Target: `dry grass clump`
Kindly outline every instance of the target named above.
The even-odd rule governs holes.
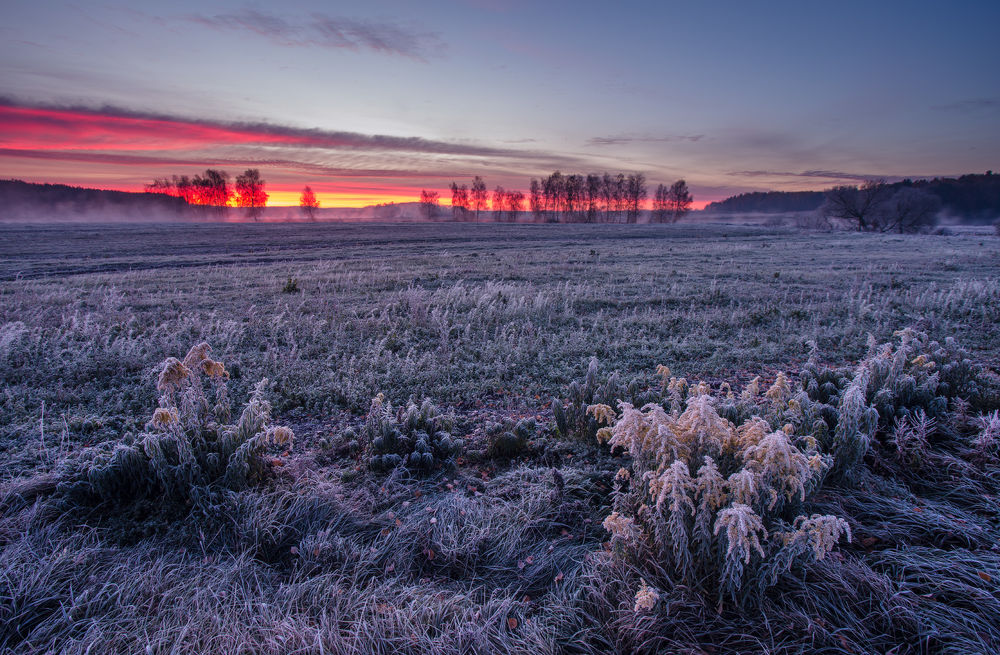
[[[973,441],[973,445],[981,459],[995,463],[1000,459],[1000,411],[996,410],[980,416],[975,421],[977,433]]]
[[[814,353],[798,381],[780,374],[769,387],[757,377],[738,396],[725,384],[714,392],[705,386],[664,376],[665,401],[638,409],[623,402],[612,426],[601,430],[598,437],[629,454],[630,464],[615,476],[611,513],[603,522],[611,555],[601,560],[589,587],[595,613],[618,607],[604,618],[614,627],[619,649],[649,652],[682,648],[688,643],[717,643],[721,632],[735,645],[746,632],[732,612],[723,612],[726,628],[715,623],[723,599],[737,600],[748,623],[785,621],[835,650],[895,649],[919,635],[922,652],[995,652],[1000,640],[990,614],[1000,599],[992,585],[1000,482],[995,469],[999,431],[997,377],[948,339],[942,347],[911,330],[903,330],[893,343],[874,348],[854,370],[819,367]],[[655,611],[636,601],[644,595],[650,579],[660,587]],[[783,644],[772,633],[766,650],[795,652],[802,647]],[[875,613],[860,598],[873,596],[892,618]],[[704,626],[701,636],[680,629],[684,619]],[[949,582],[948,561],[958,564],[962,582]],[[611,416],[610,406],[593,406],[593,416]],[[970,604],[959,598],[958,589],[979,602]]]
[[[211,495],[216,488],[239,490],[264,479],[271,465],[265,454],[270,447],[289,448],[295,436],[288,427],[271,425],[271,407],[265,397],[268,386],[266,378],[258,383],[241,415],[233,422],[227,387],[228,374],[223,364],[209,358],[210,345],[201,343],[190,349],[182,361],[172,357],[165,360],[158,376],[159,404],[141,434],[126,437],[115,445],[91,448],[65,463],[59,475],[58,492],[78,501],[128,503],[138,499],[153,498],[179,503],[190,503]]]
[[[623,401],[615,424],[600,434],[615,448],[622,448],[631,456],[631,466],[616,478],[612,514],[605,523],[617,551],[640,568],[654,561],[674,584],[684,584],[713,596],[715,588],[735,599],[744,587],[744,569],[751,564],[754,577],[776,555],[787,570],[796,558],[821,558],[839,539],[807,539],[817,525],[844,525],[837,517],[799,517],[791,530],[783,520],[819,483],[830,461],[817,450],[816,440],[772,429],[764,419],[757,416],[738,426],[721,417],[716,409],[717,400],[701,385],[695,385],[682,413],[669,412],[656,403],[637,409]],[[767,403],[786,403],[788,379],[780,378],[766,397]],[[814,547],[808,552],[797,549],[794,557],[788,557],[788,549],[805,539]],[[607,415],[610,407],[593,407],[594,414]]]

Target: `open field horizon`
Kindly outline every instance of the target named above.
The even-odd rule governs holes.
[[[1000,376],[1000,238],[967,230],[948,235],[894,235],[735,225],[219,224],[0,225],[0,648],[13,653],[559,652],[990,653],[1000,644],[999,553]],[[707,518],[703,491],[690,491],[699,513],[644,514],[645,455],[620,441],[647,421],[661,421],[693,450],[710,435],[728,481],[719,478],[726,508]],[[737,510],[768,521],[758,548],[698,530],[731,520]],[[763,443],[777,443],[802,468],[784,483],[753,462]],[[695,541],[677,551],[651,546],[665,520]],[[800,484],[802,493],[750,496],[735,481],[748,475],[769,490]],[[707,454],[687,484],[707,484],[713,469]],[[614,426],[611,449],[595,438],[602,421]],[[737,572],[725,544],[749,549]],[[734,439],[748,440],[744,451],[727,451]]]

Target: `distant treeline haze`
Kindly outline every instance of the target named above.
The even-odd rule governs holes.
[[[1000,176],[988,170],[985,174],[969,174],[954,178],[936,178],[929,180],[903,180],[899,182],[886,184],[886,190],[893,193],[905,188],[910,188],[925,192],[938,198],[941,204],[940,210],[943,214],[976,222],[985,222],[1000,216]],[[765,213],[808,212],[818,210],[826,203],[831,192],[836,189],[853,188],[861,190],[857,187],[837,187],[833,190],[823,191],[781,192],[775,191],[744,193],[716,202],[708,203],[705,211],[721,213]]]
[[[457,221],[480,220],[490,210],[495,221],[513,222],[527,210],[535,222],[596,223],[636,223],[647,197],[646,177],[642,174],[566,174],[556,171],[543,179],[531,179],[528,194],[498,186],[490,193],[483,178],[476,176],[470,185],[452,182],[450,186],[452,219]],[[659,184],[654,193],[650,222],[674,222],[690,210],[692,198],[684,180],[679,180],[670,186]],[[421,194],[421,204],[425,218],[434,218],[438,213],[438,193],[424,190]]]

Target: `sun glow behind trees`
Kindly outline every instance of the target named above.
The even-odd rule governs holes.
[[[472,144],[465,142],[305,128],[264,122],[237,122],[153,113],[108,106],[97,107],[33,105],[0,98],[0,170],[9,169],[12,176],[32,182],[56,182],[107,190],[141,191],[148,181],[169,172],[190,180],[207,169],[238,171],[258,168],[268,180],[266,206],[296,206],[302,185],[308,182],[325,208],[361,207],[379,204],[415,202],[422,188],[437,191],[445,207],[452,199],[445,181],[479,168],[491,181],[490,186],[471,184],[468,209],[480,217],[491,210],[495,185],[528,195],[527,178],[547,168],[543,163],[552,153],[527,149]],[[221,200],[204,201],[188,187],[177,194],[192,203],[221,205]],[[502,168],[502,172],[481,167],[485,164]]]

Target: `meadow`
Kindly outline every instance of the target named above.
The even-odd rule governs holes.
[[[737,225],[512,225],[412,224],[0,225],[0,650],[18,653],[364,653],[371,652],[990,653],[1000,651],[1000,380],[1000,238],[984,234],[882,235]]]

